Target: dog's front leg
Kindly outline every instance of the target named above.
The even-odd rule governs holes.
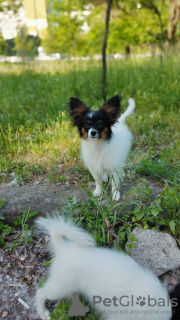
[[[48,280],[47,281],[43,287],[38,289],[36,295],[36,305],[37,311],[42,320],[50,320],[50,314],[45,304],[46,300],[59,300],[63,299],[63,297],[68,295],[71,291],[75,291],[75,289],[73,285],[73,283],[68,282],[68,277],[67,277],[63,267],[61,265],[62,269],[61,270],[59,269],[61,268],[56,265],[52,266],[51,273]],[[60,284],[59,286],[58,280],[60,283],[59,279],[62,279]],[[57,272],[58,274],[58,279],[57,276]]]
[[[95,181],[96,187],[94,191],[93,192],[94,197],[100,197],[102,193],[101,187],[102,179],[100,176],[95,173],[91,171],[91,173]]]
[[[100,197],[102,193],[101,187],[100,183],[96,180],[95,179],[96,185],[96,187],[94,191],[93,192],[94,197]]]
[[[100,197],[102,193],[101,186],[101,182],[103,182],[99,179],[95,179],[96,187],[94,191],[93,192],[94,197]]]
[[[43,287],[38,289],[36,295],[36,305],[37,311],[39,315],[42,320],[50,320],[50,314],[45,304],[46,300],[58,300],[62,298],[66,293],[71,291],[66,284],[66,282],[65,280],[61,282],[61,286],[58,285],[56,277],[54,277],[50,276],[50,277],[47,281]]]
[[[119,171],[121,170],[115,170],[112,175],[112,199],[116,201],[119,201],[120,199],[120,193],[118,189],[119,189],[122,182],[123,172],[120,172],[123,170]]]
[[[41,288],[37,290],[36,297],[36,306],[38,314],[42,320],[50,320],[50,314],[45,305],[45,303],[48,297],[47,296],[45,288]]]

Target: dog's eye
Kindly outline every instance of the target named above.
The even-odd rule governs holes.
[[[97,123],[98,127],[103,127],[103,122],[100,120],[98,120]]]
[[[92,120],[91,119],[87,119],[86,122],[87,125],[91,125],[92,124]]]

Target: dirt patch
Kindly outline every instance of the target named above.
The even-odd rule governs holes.
[[[19,246],[16,251],[12,252],[10,248],[4,250],[0,249],[0,311],[0,318],[3,318],[7,320],[17,320],[21,319],[28,320],[32,319],[35,320],[39,320],[34,303],[35,303],[35,295],[40,279],[45,278],[47,274],[47,267],[44,266],[44,260],[50,260],[50,256],[47,250],[47,241],[45,237],[35,237],[32,244],[28,247],[24,246]],[[27,305],[24,306],[21,301],[25,302]]]
[[[40,283],[47,278],[48,270],[48,266],[44,266],[44,261],[49,261],[51,258],[48,248],[48,237],[44,236],[37,232],[31,245],[27,247],[23,245],[18,247],[16,251],[12,252],[10,248],[4,250],[0,248],[0,318],[8,320],[40,320],[37,314],[35,306],[35,296],[39,283]],[[172,272],[171,271],[161,277],[161,279],[169,290],[172,290],[180,278],[180,269]],[[22,300],[26,305],[22,305]]]

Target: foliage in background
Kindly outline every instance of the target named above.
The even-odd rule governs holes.
[[[37,48],[40,46],[41,41],[39,37],[37,36],[33,36],[28,34],[27,28],[24,24],[19,30],[16,38],[15,39],[15,50],[17,55],[23,57],[32,57],[32,58],[38,54]]]
[[[145,0],[133,1],[135,0],[114,0],[112,10],[110,25],[109,38],[107,50],[108,54],[115,53],[124,53],[128,45],[133,48],[134,52],[145,49],[154,51],[154,46],[160,46],[162,51],[168,42],[173,44],[179,41],[180,34],[178,10],[178,5],[177,1]],[[48,29],[46,38],[42,40],[43,47],[45,47],[47,53],[52,53],[59,52],[63,55],[74,56],[90,56],[96,54],[101,54],[101,50],[105,27],[105,15],[107,4],[107,0],[77,0],[73,1],[69,0],[64,1],[54,0],[46,0],[47,7]],[[26,40],[19,34],[16,39],[17,54],[34,56],[36,50],[34,50],[35,42],[33,38]],[[22,3],[17,1],[9,0],[7,2],[0,0],[0,9],[5,11],[12,9],[15,15]]]
[[[53,0],[51,1],[47,1],[48,19],[48,36],[44,43],[43,43],[46,47],[47,52],[53,53],[54,52],[58,52],[68,54],[69,56],[76,55],[77,51],[77,46],[81,40],[79,39],[82,32],[83,19],[81,19],[81,10],[83,7],[82,0],[68,1],[70,0],[64,1],[59,1]]]
[[[0,31],[0,55],[5,55],[7,47],[7,43],[3,37]]]
[[[6,42],[7,45],[6,50],[4,54],[8,56],[12,56],[16,55],[17,51],[16,53],[15,44],[15,39],[7,39]]]
[[[159,44],[160,36],[160,29],[157,20],[156,16],[150,13],[145,6],[140,8],[135,8],[127,14],[126,12],[120,11],[118,16],[111,21],[109,40],[109,52],[121,52],[128,45],[135,47],[143,45],[152,45]],[[168,17],[163,17],[165,21]]]
[[[5,0],[0,0],[0,11],[5,12],[8,10],[11,10],[16,14],[20,7],[22,6],[22,2],[21,1],[13,0],[9,0],[3,1]]]
[[[65,2],[60,2],[57,0],[47,1],[48,9],[48,37],[44,43],[48,52],[55,52],[56,51],[70,55],[78,55],[83,56],[101,53],[102,43],[105,27],[105,15],[107,0],[97,1],[93,0],[87,1],[77,0],[73,3],[69,0]],[[168,1],[153,0],[149,1],[144,0],[140,1],[126,0],[121,1],[115,0],[113,3],[110,26],[109,38],[107,51],[110,53],[124,52],[127,45],[135,47],[144,45],[148,45],[152,46],[156,44],[162,48],[163,42],[167,39],[168,19],[170,7]],[[83,28],[84,24],[90,27],[83,33]],[[179,36],[177,28],[177,37]]]

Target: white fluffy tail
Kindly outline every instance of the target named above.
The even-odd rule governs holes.
[[[128,100],[129,104],[129,105],[125,112],[122,114],[118,121],[120,123],[124,123],[126,118],[132,114],[135,108],[135,101],[131,98]]]
[[[53,248],[55,251],[59,251],[61,249],[61,245],[63,238],[64,237],[70,240],[75,242],[79,245],[84,246],[95,246],[95,242],[94,238],[81,228],[75,226],[72,221],[69,220],[67,221],[62,217],[58,215],[57,216],[51,217],[46,218],[40,217],[35,221],[37,227],[42,230],[46,233],[50,235],[51,240]]]

